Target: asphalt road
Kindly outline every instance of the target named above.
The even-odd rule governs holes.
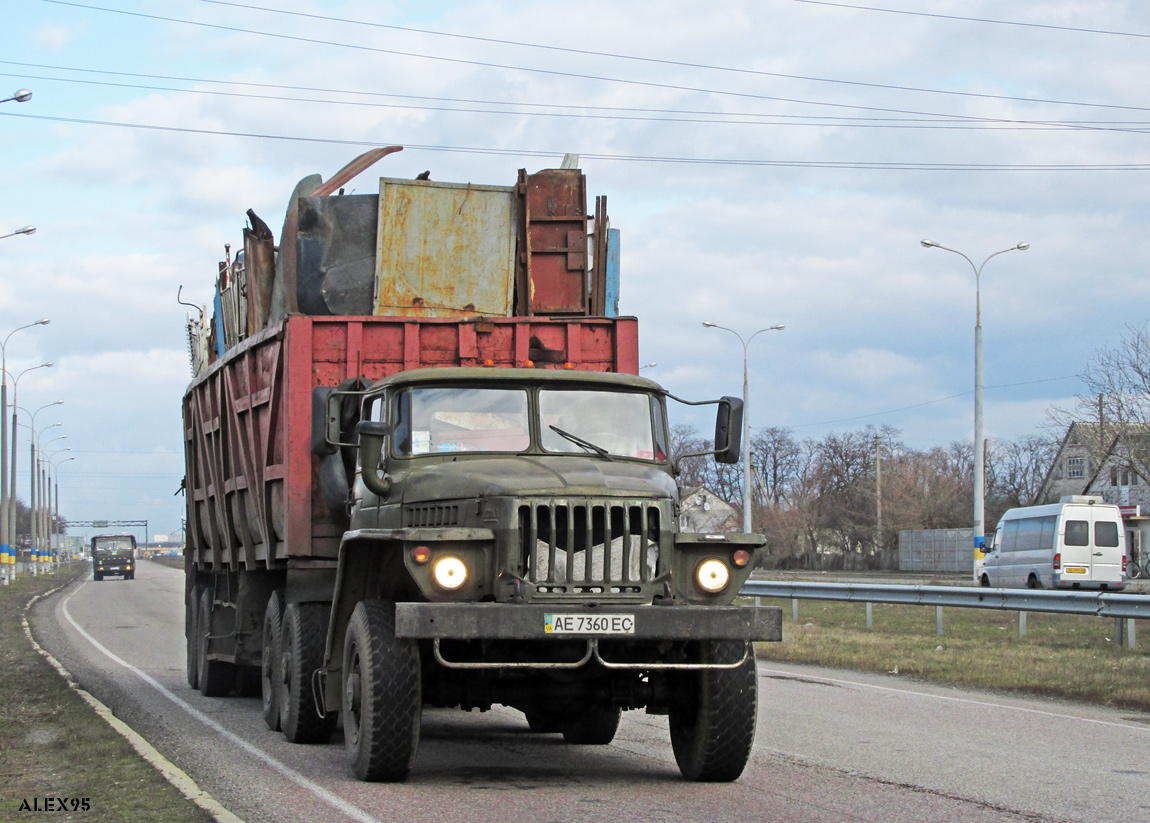
[[[485,713],[436,710],[425,711],[419,758],[408,782],[397,785],[362,784],[349,775],[339,731],[327,746],[295,746],[263,725],[258,698],[204,698],[186,685],[181,572],[144,561],[134,581],[80,582],[35,608],[33,632],[79,681],[224,805],[246,821],[521,821],[769,821],[815,823],[819,821],[1031,821],[1150,821],[1150,715],[937,687],[897,678],[761,662],[759,727],[752,761],[738,783],[702,786],[681,781],[671,752],[665,719],[629,711],[610,747],[567,746],[558,735],[531,735],[521,714],[506,708]]]

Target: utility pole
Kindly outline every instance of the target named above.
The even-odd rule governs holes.
[[[876,524],[875,543],[876,553],[881,552],[882,548],[882,487],[881,438],[877,433],[874,437],[875,455],[876,497]]]

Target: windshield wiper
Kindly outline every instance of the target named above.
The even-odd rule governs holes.
[[[599,455],[609,460],[613,460],[608,450],[600,446],[568,432],[553,425],[549,425],[549,428],[570,441],[580,446],[593,451]]]

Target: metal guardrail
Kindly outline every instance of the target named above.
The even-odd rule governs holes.
[[[1078,591],[1055,591],[948,586],[917,586],[885,584],[802,582],[749,580],[739,592],[745,596],[843,601],[850,602],[917,605],[1060,613],[1127,619],[1150,619],[1150,596],[1112,592]]]

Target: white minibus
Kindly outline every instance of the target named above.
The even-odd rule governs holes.
[[[986,547],[979,580],[980,586],[989,587],[1122,590],[1125,586],[1126,554],[1124,529],[1119,507],[1105,503],[1101,497],[1075,495],[1065,497],[1057,504],[1010,509],[1000,519],[990,544]]]

